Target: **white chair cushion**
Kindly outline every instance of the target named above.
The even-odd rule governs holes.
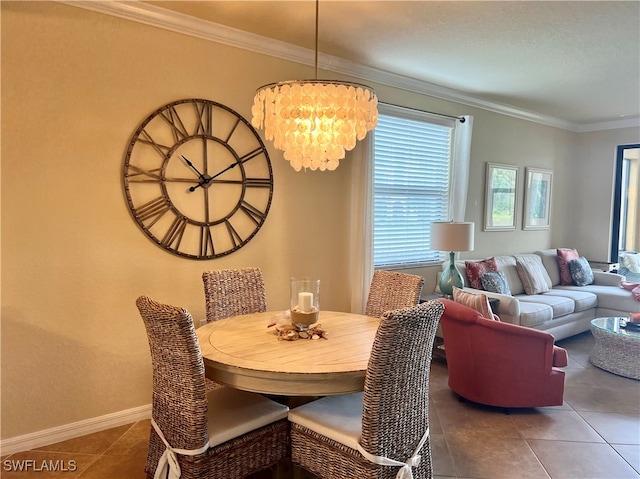
[[[208,429],[210,446],[213,447],[249,432],[272,423],[278,420],[286,418],[289,408],[258,394],[234,389],[229,387],[220,387],[207,392],[208,404]]]
[[[300,425],[351,448],[356,449],[362,433],[362,422],[363,392],[344,395],[328,396],[296,408],[289,412],[289,421]]]

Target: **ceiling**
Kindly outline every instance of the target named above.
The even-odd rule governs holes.
[[[427,91],[442,92],[442,97],[459,98],[464,103],[503,107],[559,120],[575,131],[637,125],[640,117],[640,1],[634,1],[418,1],[350,1],[324,0],[319,3],[319,49],[321,53],[349,61],[353,65],[364,68],[369,81],[391,78],[423,83]],[[315,1],[219,1],[165,1],[145,3],[311,50],[315,47]]]

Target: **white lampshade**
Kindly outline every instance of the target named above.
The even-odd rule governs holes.
[[[472,251],[474,248],[474,222],[432,222],[430,227],[431,239],[431,249],[443,251]]]

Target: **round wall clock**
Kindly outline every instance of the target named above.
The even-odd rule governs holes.
[[[199,99],[186,99],[167,104],[148,116],[132,135],[124,159],[122,177],[127,203],[134,219],[143,232],[158,245],[172,253],[192,259],[211,259],[234,252],[246,244],[254,237],[265,221],[271,204],[273,189],[273,176],[270,160],[264,144],[250,123],[235,111],[214,101]]]

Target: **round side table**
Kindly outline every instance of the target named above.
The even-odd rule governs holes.
[[[591,331],[595,339],[595,345],[589,359],[592,364],[599,368],[621,376],[640,380],[640,328],[628,326],[624,329],[621,325],[627,318],[613,317],[603,317],[591,320]]]

